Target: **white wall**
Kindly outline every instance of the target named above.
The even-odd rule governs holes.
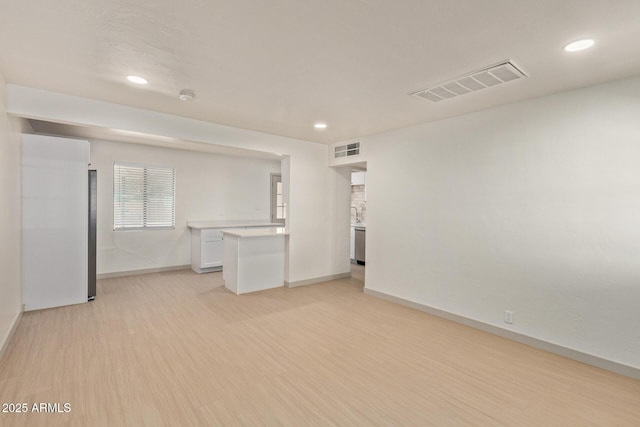
[[[21,220],[21,174],[20,137],[18,131],[13,125],[6,112],[5,93],[5,81],[0,75],[0,273],[0,349],[2,349],[11,330],[22,309]]]
[[[367,221],[367,288],[476,320],[625,365],[640,369],[640,138],[640,76],[532,100],[362,139],[367,149],[368,216]],[[505,308],[514,311],[513,326],[502,322]]]
[[[71,124],[121,130],[185,140],[260,151],[291,156],[288,160],[288,173],[282,173],[289,178],[289,214],[287,225],[290,233],[285,274],[285,280],[294,283],[349,272],[349,177],[345,171],[328,167],[328,147],[322,144],[245,130],[164,114],[30,88],[8,85],[8,111],[18,116]]]
[[[280,173],[280,161],[226,156],[154,147],[145,145],[100,141],[91,141],[91,167],[98,170],[98,253],[97,262],[98,274],[184,265],[190,264],[190,232],[186,225],[187,221],[208,220],[270,220],[270,173]],[[113,231],[113,165],[115,161],[144,163],[169,167],[176,169],[176,230],[130,231]]]

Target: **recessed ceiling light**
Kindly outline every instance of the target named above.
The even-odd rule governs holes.
[[[326,129],[327,127],[327,125],[328,124],[319,122],[314,124],[314,128],[319,129]]]
[[[182,89],[179,94],[179,99],[182,101],[192,101],[194,100],[196,95],[194,91],[189,89]]]
[[[142,77],[133,75],[129,75],[128,77],[127,75],[127,80],[133,83],[141,85],[144,85],[148,83],[147,79],[146,79]]]
[[[592,39],[581,39],[583,40],[578,40],[570,43],[565,46],[564,45],[564,50],[568,52],[575,52],[590,48],[594,44],[594,40]]]

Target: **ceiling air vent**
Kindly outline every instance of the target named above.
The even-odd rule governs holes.
[[[335,146],[334,153],[334,158],[338,158],[352,156],[359,155],[360,151],[360,142],[350,143],[345,145]]]
[[[444,82],[419,91],[413,92],[410,95],[433,102],[438,102],[443,100],[497,85],[522,78],[528,77],[513,64],[509,61],[505,61],[495,65],[491,66],[448,80]]]

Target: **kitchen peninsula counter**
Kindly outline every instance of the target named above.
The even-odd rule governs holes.
[[[240,229],[235,228],[222,230],[224,237],[224,262],[223,277],[226,288],[237,294],[241,294],[284,286],[285,239],[290,233],[283,227],[266,228]]]
[[[258,227],[282,227],[282,223],[274,223],[269,221],[257,220],[224,220],[220,221],[187,221],[187,227],[193,229],[210,229],[233,228]]]
[[[262,227],[258,228],[254,228],[238,229],[239,228],[222,229],[221,231],[223,234],[237,237],[255,237],[274,236],[281,235],[285,236],[289,234],[284,227]]]
[[[191,264],[192,270],[198,273],[204,273],[216,271],[220,271],[223,267],[223,229],[246,230],[255,230],[264,227],[282,227],[283,224],[278,223],[274,223],[268,220],[219,220],[215,221],[188,221],[187,226],[191,231]]]

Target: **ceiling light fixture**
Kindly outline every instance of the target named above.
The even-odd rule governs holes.
[[[142,77],[133,75],[129,75],[128,77],[127,75],[127,80],[133,83],[141,85],[145,85],[148,83],[147,79],[146,79]]]
[[[319,129],[326,129],[327,127],[327,125],[328,124],[319,122],[314,124],[314,128]]]
[[[570,43],[566,45],[565,45],[563,49],[567,52],[575,52],[583,50],[590,48],[594,44],[594,40],[592,39],[582,39]]]
[[[179,94],[179,99],[186,102],[194,100],[196,95],[194,91],[189,89],[182,89]]]

